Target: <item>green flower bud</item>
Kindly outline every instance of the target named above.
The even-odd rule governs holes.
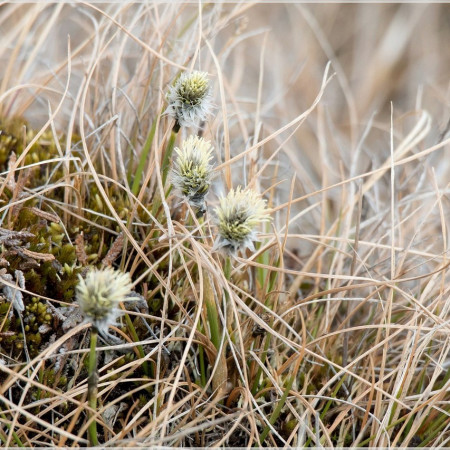
[[[175,147],[175,151],[177,155],[172,172],[172,182],[174,186],[185,199],[194,207],[200,210],[205,210],[205,198],[210,188],[212,176],[212,167],[209,162],[212,158],[212,148],[209,141],[204,140],[203,138],[192,135],[184,141],[181,149]]]
[[[126,297],[131,293],[132,285],[129,273],[123,273],[108,267],[101,270],[93,269],[87,274],[85,280],[79,275],[79,283],[76,289],[76,295],[77,301],[86,320],[91,321],[96,328],[103,334],[108,334],[108,329],[109,325],[114,325],[121,311],[118,307],[119,302],[126,300],[133,300]]]
[[[168,106],[165,112],[176,120],[177,126],[196,127],[199,120],[203,121],[211,112],[212,107],[210,89],[209,85],[208,74],[204,72],[195,71],[191,73],[184,73],[179,77],[174,86],[170,86],[167,96]]]
[[[220,205],[215,209],[219,234],[214,245],[215,250],[222,249],[229,253],[233,254],[239,250],[244,250],[247,248],[254,251],[253,241],[257,240],[255,228],[262,222],[270,220],[266,207],[266,201],[262,199],[260,195],[251,189],[247,188],[243,190],[239,187],[235,190],[231,189],[226,197],[220,198]]]

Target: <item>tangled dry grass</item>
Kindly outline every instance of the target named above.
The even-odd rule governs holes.
[[[448,5],[357,5],[162,4],[149,2],[134,4],[4,4],[0,6],[0,171],[2,296],[0,300],[0,437],[3,446],[86,446],[89,423],[97,423],[98,441],[105,446],[176,446],[445,447],[450,442],[449,197],[449,71],[450,11]],[[166,92],[180,74],[194,69],[210,73],[215,113],[201,124],[199,133],[214,145],[214,178],[203,219],[164,184],[161,170],[174,122],[166,113]],[[92,267],[114,267],[130,274],[138,302],[122,302],[123,316],[109,331],[115,340],[98,342],[99,376],[96,410],[87,406],[90,324],[82,320],[74,300],[78,277]],[[248,250],[231,259],[213,250],[217,230],[213,210],[220,196],[239,185],[251,187],[265,197],[273,220],[262,224],[255,252]],[[193,131],[183,127],[174,138],[176,146]]]

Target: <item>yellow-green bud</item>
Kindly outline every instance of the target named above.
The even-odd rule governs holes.
[[[222,249],[232,254],[239,250],[243,250],[247,248],[254,251],[253,241],[257,240],[255,228],[261,223],[270,219],[266,206],[266,201],[262,199],[258,193],[251,189],[247,188],[243,190],[239,187],[235,190],[231,189],[226,197],[220,198],[220,204],[215,210],[219,234],[214,245],[214,249]]]
[[[210,164],[212,157],[212,148],[209,141],[197,136],[190,135],[183,143],[181,148],[174,148],[177,155],[172,172],[172,182],[174,186],[185,199],[194,207],[201,210],[205,209],[205,198],[210,188],[212,176],[212,167]]]
[[[166,113],[175,119],[178,127],[184,126],[189,127],[197,126],[198,120],[203,121],[211,112],[212,107],[210,90],[208,76],[206,72],[195,71],[191,73],[182,73],[174,85],[170,87],[167,96],[168,105]]]
[[[86,320],[91,321],[96,328],[102,333],[107,334],[108,326],[116,323],[117,318],[121,312],[118,306],[119,302],[130,299],[126,298],[131,292],[132,287],[130,275],[108,267],[101,270],[97,269],[93,269],[87,274],[85,280],[79,275],[79,283],[76,289],[76,295],[77,301]]]

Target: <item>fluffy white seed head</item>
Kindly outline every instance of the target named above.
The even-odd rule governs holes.
[[[82,313],[86,321],[90,321],[102,334],[108,334],[107,330],[109,326],[115,324],[117,319],[121,313],[118,303],[123,301],[128,300],[127,296],[131,293],[132,285],[130,275],[108,267],[103,269],[91,269],[87,274],[84,280],[80,275],[79,282],[76,289],[76,298]]]
[[[236,190],[231,189],[226,197],[220,198],[220,205],[215,209],[219,234],[215,243],[215,249],[224,249],[228,254],[233,254],[240,250],[244,250],[247,248],[254,251],[253,241],[257,240],[257,233],[255,229],[260,223],[270,220],[270,217],[266,208],[266,201],[262,199],[258,193],[251,189],[238,187]]]
[[[193,71],[195,72],[181,74],[175,84],[170,87],[166,97],[168,102],[168,106],[165,112],[175,119],[178,127],[196,127],[199,121],[206,120],[207,116],[211,113],[212,107],[211,96],[208,75],[206,72]]]
[[[213,148],[210,143],[201,137],[192,135],[183,141],[181,148],[175,148],[176,156],[172,172],[172,183],[182,196],[194,207],[200,210],[204,210],[205,206],[205,198],[210,188],[212,176],[212,165],[210,164]]]

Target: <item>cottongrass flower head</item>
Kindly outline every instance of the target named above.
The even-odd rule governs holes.
[[[210,143],[201,137],[192,135],[182,142],[182,148],[174,148],[177,155],[172,172],[172,184],[188,202],[192,206],[201,212],[205,210],[205,198],[210,188],[212,176],[212,165],[210,164],[213,148]]]
[[[174,85],[170,87],[166,97],[168,102],[166,113],[176,120],[176,127],[196,127],[198,122],[205,120],[207,116],[211,113],[212,107],[211,96],[208,75],[206,72],[195,71],[190,73],[182,73]]]
[[[215,249],[222,249],[229,254],[234,254],[239,250],[244,250],[248,248],[253,251],[255,250],[253,242],[257,240],[257,232],[255,229],[260,223],[271,220],[266,207],[266,202],[258,193],[251,189],[238,187],[236,190],[231,189],[226,197],[220,198],[220,204],[215,210],[219,235],[216,240],[214,246]]]
[[[115,324],[121,313],[118,303],[131,299],[126,297],[132,292],[132,282],[129,274],[114,270],[110,266],[103,269],[91,269],[87,274],[85,280],[79,275],[79,282],[76,289],[76,298],[82,313],[86,321],[90,321],[93,325],[102,335],[110,336],[108,332],[108,327]]]

